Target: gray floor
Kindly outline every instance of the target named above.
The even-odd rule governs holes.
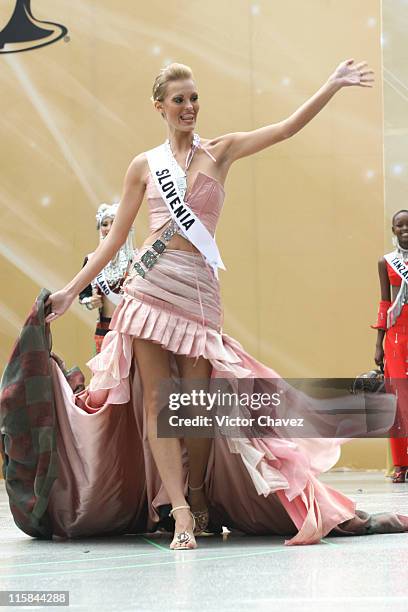
[[[3,481],[0,481],[0,520],[1,538],[0,561],[0,590],[64,590],[70,592],[70,609],[85,610],[160,611],[187,610],[213,611],[234,610],[335,611],[339,610],[408,611],[408,534],[399,534],[346,538],[326,538],[321,545],[302,547],[284,547],[281,537],[247,537],[235,535],[199,538],[199,550],[172,552],[168,549],[169,540],[166,536],[113,538],[62,542],[47,542],[30,539],[15,527],[10,514]],[[373,512],[385,510],[408,514],[408,485],[393,485],[378,472],[334,472],[324,476],[324,480],[358,501],[358,507]],[[68,608],[54,607],[36,609],[61,610]]]

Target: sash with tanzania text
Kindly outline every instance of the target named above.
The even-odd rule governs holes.
[[[402,311],[403,306],[407,303],[408,291],[408,267],[401,258],[401,254],[397,251],[383,255],[389,265],[400,277],[402,281],[400,289],[392,304],[387,311],[387,329],[390,329],[396,322]]]
[[[384,255],[384,257],[387,262],[391,267],[400,277],[405,283],[408,283],[408,267],[402,260],[400,255],[395,251]]]

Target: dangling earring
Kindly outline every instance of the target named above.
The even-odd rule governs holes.
[[[394,247],[398,247],[399,246],[398,239],[394,234],[392,238],[392,242],[394,246]]]

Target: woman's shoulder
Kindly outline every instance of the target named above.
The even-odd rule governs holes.
[[[141,182],[146,185],[148,180],[149,170],[146,153],[143,152],[136,155],[131,161],[128,168],[127,173],[127,179],[135,183]]]
[[[214,138],[206,138],[202,137],[200,138],[202,147],[212,155],[217,161],[222,163],[224,161],[233,137],[233,134],[223,134],[225,135],[218,136]]]
[[[394,255],[395,255],[395,251],[394,251],[390,253],[387,253],[379,257],[378,263],[379,267],[388,268],[392,268],[392,267],[389,262],[392,260]]]
[[[146,152],[142,152],[138,154],[131,160],[131,161],[129,165],[129,170],[130,170],[135,173],[139,173],[143,171],[148,165],[147,159]]]
[[[384,255],[383,255],[379,257],[378,262],[378,270],[380,274],[383,273],[387,273],[388,269],[388,264],[386,259]]]

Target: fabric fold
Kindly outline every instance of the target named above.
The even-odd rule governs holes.
[[[132,343],[135,338],[148,340],[159,344],[168,351],[172,362],[172,371],[177,371],[174,355],[185,355],[193,358],[201,355],[211,362],[213,379],[225,378],[238,385],[242,379],[277,379],[278,374],[249,355],[237,341],[222,332],[218,281],[210,275],[200,255],[169,250],[156,264],[144,279],[137,275],[127,287],[111,321],[111,329],[105,338],[101,353],[88,362],[93,374],[89,389],[76,399],[88,413],[96,412],[109,406],[122,411],[122,406],[131,404],[142,432],[142,441],[149,513],[149,528],[153,529],[159,515],[159,505],[169,503],[160,481],[147,441],[144,425],[143,399],[137,372],[132,374]],[[211,491],[210,482],[225,483],[231,457],[235,455],[242,480],[242,469],[246,475],[247,486],[258,496],[255,515],[267,514],[273,497],[275,510],[278,505],[289,516],[281,520],[282,525],[293,520],[299,533],[287,544],[316,543],[338,524],[354,516],[354,504],[344,496],[332,493],[316,479],[316,475],[331,468],[339,458],[341,440],[323,439],[283,439],[276,436],[271,438],[216,437],[214,443],[213,462],[208,472],[207,486]],[[230,503],[223,495],[221,500],[215,495],[213,501],[226,522],[243,531],[257,532],[256,524],[250,528],[242,515],[231,515]],[[301,411],[309,408],[303,394],[292,389]],[[238,484],[233,497],[245,497],[249,491]],[[279,533],[279,521],[273,520],[273,528]],[[195,284],[199,283],[202,311]],[[238,472],[230,472],[229,478],[235,480]],[[248,505],[243,498],[242,505],[248,512]],[[184,462],[187,470],[187,458],[184,450]],[[205,326],[200,323],[204,314]]]
[[[257,392],[266,389],[255,385],[260,378],[271,392],[279,381],[299,414],[313,414],[314,401],[282,381],[274,371],[250,356],[236,340],[223,333],[221,327],[222,316],[218,282],[198,254],[169,250],[164,253],[145,278],[137,276],[129,283],[111,321],[111,328],[104,339],[100,353],[88,362],[93,374],[89,387],[75,395],[54,360],[46,372],[52,372],[51,396],[55,407],[53,431],[57,441],[58,464],[51,489],[46,499],[41,499],[48,535],[75,537],[114,533],[140,533],[157,529],[163,510],[170,502],[160,479],[147,438],[143,390],[137,366],[133,359],[133,343],[137,338],[155,342],[168,351],[171,376],[178,377],[176,356],[205,357],[212,365],[211,385],[225,378],[233,390],[243,385]],[[251,534],[274,534],[293,537],[286,544],[314,544],[333,530],[344,535],[362,531],[362,522],[356,515],[354,503],[345,496],[320,482],[316,476],[336,464],[342,439],[293,438],[271,431],[271,436],[261,438],[219,435],[214,438],[206,473],[205,488],[211,515],[225,526]],[[17,414],[3,431],[3,452],[13,454],[13,472],[8,473],[11,482],[18,460]],[[408,520],[389,514],[381,523],[381,529],[405,531],[408,527]],[[13,501],[16,519],[25,532],[36,535],[32,527],[21,520],[21,508]],[[383,407],[392,417],[395,397],[383,395]],[[182,442],[182,455],[185,484],[188,479],[187,450]],[[8,407],[13,406],[13,386],[4,391]],[[321,421],[331,432],[332,423]],[[200,300],[195,284],[199,282]],[[45,361],[52,359],[44,352]],[[353,407],[357,400],[349,398]]]

